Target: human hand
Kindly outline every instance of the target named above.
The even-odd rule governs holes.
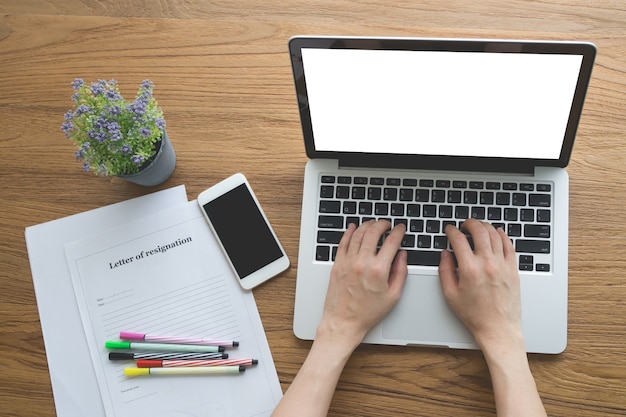
[[[339,244],[335,262],[331,271],[322,320],[318,329],[318,335],[330,336],[336,341],[343,343],[352,350],[360,343],[368,331],[381,320],[399,300],[407,275],[407,254],[403,251],[398,251],[405,232],[405,225],[397,225],[386,238],[381,248],[377,251],[377,246],[381,236],[391,227],[388,221],[368,221],[357,228],[350,224]]]
[[[451,254],[447,251],[443,251],[439,268],[439,274],[445,298],[452,309],[472,333],[481,349],[501,348],[504,342],[508,346],[516,342],[523,344],[521,329],[520,285],[517,268],[515,251],[508,237],[502,229],[495,229],[490,224],[471,219],[463,223],[463,229],[471,234],[474,242],[473,252],[466,237],[461,231],[451,226],[446,228],[446,234],[455,253],[458,264],[458,273]]]

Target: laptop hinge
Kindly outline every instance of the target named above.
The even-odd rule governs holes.
[[[515,161],[485,160],[478,161],[473,158],[436,157],[417,160],[410,158],[399,158],[392,161],[388,158],[365,158],[361,157],[357,158],[339,158],[339,168],[367,168],[390,169],[415,170],[478,172],[500,173],[534,175],[535,165],[524,162]]]

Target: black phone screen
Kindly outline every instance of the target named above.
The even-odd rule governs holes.
[[[281,250],[262,214],[245,184],[242,184],[202,206],[212,224],[215,231],[236,271],[240,278],[244,278],[283,256]]]

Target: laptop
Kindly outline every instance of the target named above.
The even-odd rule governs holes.
[[[471,334],[449,309],[441,291],[437,268],[441,250],[450,247],[443,231],[448,223],[458,227],[469,218],[477,218],[505,229],[515,246],[521,280],[522,322],[527,352],[561,353],[567,345],[568,271],[568,176],[565,169],[569,161],[595,56],[595,45],[588,43],[543,41],[331,37],[295,37],[288,41],[306,152],[309,160],[305,168],[293,330],[298,339],[313,340],[322,314],[328,280],[339,241],[349,223],[360,224],[371,219],[387,219],[393,224],[404,223],[408,228],[401,247],[408,252],[409,275],[400,301],[384,320],[367,334],[364,343],[477,349]]]

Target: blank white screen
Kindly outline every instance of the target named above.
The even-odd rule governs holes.
[[[581,55],[424,51],[366,50],[303,48],[302,56],[316,151],[325,151],[496,157],[554,159],[559,157],[582,60]]]

